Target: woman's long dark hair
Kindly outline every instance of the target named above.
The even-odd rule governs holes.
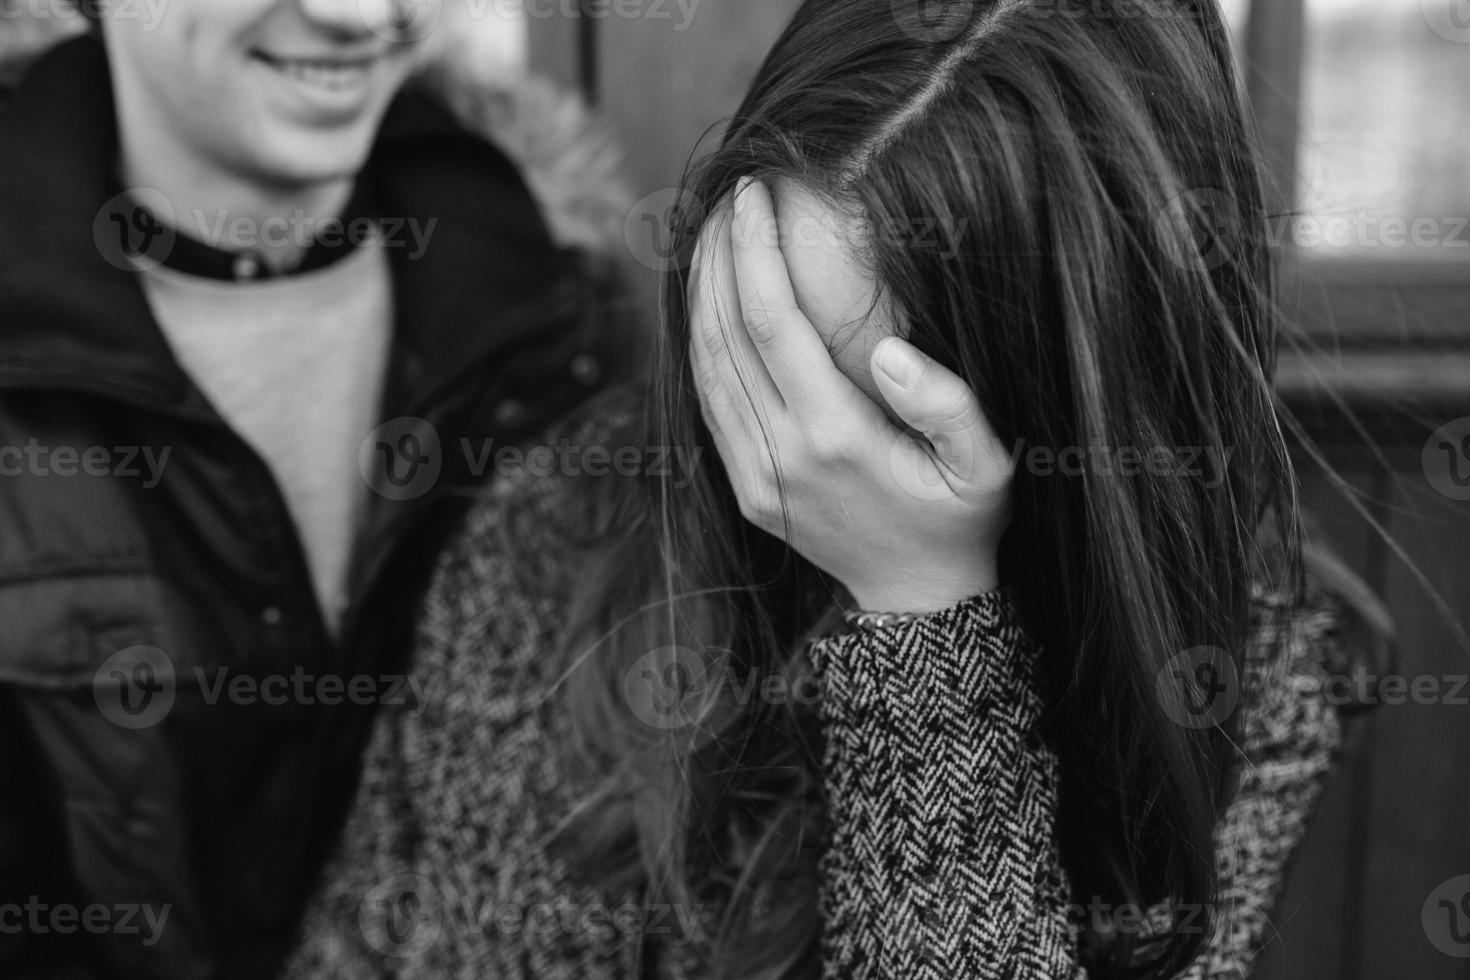
[[[910,341],[968,380],[1002,439],[1023,449],[1132,451],[1176,461],[1127,476],[1088,466],[1069,478],[1020,465],[1000,564],[1043,648],[1052,704],[1047,731],[1064,764],[1060,838],[1076,901],[1147,907],[1163,902],[1208,909],[1216,896],[1213,833],[1238,757],[1230,722],[1195,729],[1175,722],[1184,693],[1157,681],[1181,652],[1202,646],[1226,650],[1239,668],[1248,632],[1250,583],[1268,569],[1297,584],[1299,551],[1294,481],[1271,390],[1277,327],[1257,157],[1238,93],[1227,30],[1213,0],[998,0],[947,4],[933,20],[894,0],[807,0],[772,51],[718,148],[688,175],[675,244],[686,257],[703,220],[743,176],[791,180],[868,223],[870,267]],[[621,543],[588,571],[574,623],[576,666],[566,686],[578,757],[596,788],[561,838],[578,866],[604,884],[641,887],[665,901],[718,904],[726,913],[712,928],[713,969],[731,977],[808,971],[818,940],[816,845],[821,826],[819,753],[809,713],[798,700],[744,696],[774,674],[796,691],[808,669],[800,645],[832,603],[834,586],[782,544],[743,521],[702,420],[688,361],[685,275],[677,268],[667,276],[656,405],[644,439],[704,461],[609,509]],[[1091,936],[1085,952],[1095,976],[1168,975],[1188,964],[1209,937],[1196,927],[1144,945],[1128,935]],[[629,673],[652,668],[698,678],[682,724],[653,726]],[[1216,480],[1198,468],[1208,458],[1225,465]]]

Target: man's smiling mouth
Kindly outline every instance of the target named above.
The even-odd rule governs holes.
[[[376,63],[376,59],[368,58],[343,59],[278,57],[256,50],[254,57],[266,65],[291,78],[306,85],[333,92],[345,92],[361,86],[367,79]]]

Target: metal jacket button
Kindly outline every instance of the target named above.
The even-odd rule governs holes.
[[[525,417],[526,411],[525,406],[521,401],[514,399],[509,399],[499,403],[494,410],[494,420],[497,426],[503,428],[515,428],[521,425]]]
[[[590,355],[580,355],[572,359],[570,367],[571,374],[578,383],[590,387],[595,385],[602,379],[602,368],[600,362],[594,357]]]

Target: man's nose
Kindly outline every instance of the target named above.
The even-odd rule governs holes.
[[[430,16],[440,0],[297,0],[304,16],[315,25],[327,31],[349,37],[373,35],[390,38],[412,32],[413,26],[421,19]]]

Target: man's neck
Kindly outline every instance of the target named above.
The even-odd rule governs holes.
[[[119,176],[125,189],[148,189],[162,193],[174,213],[154,216],[171,224],[177,232],[226,252],[253,252],[275,272],[293,269],[329,220],[339,219],[352,194],[354,181],[351,176],[310,184],[271,184],[215,167],[162,140],[134,146],[124,136],[120,150]]]

